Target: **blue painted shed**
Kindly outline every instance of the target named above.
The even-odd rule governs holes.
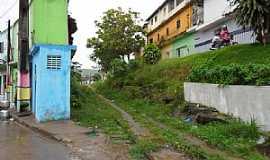
[[[71,56],[72,52],[76,50],[76,46],[64,45],[35,45],[31,51],[32,60],[31,65],[32,70],[31,75],[32,100],[31,101],[32,110],[38,122],[44,122],[54,120],[61,120],[70,119],[70,82],[71,60]]]

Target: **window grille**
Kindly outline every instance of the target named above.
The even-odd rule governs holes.
[[[47,58],[47,69],[57,70],[61,69],[61,56],[57,55],[48,55]]]

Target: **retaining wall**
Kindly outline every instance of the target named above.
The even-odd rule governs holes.
[[[192,103],[196,103],[215,108],[223,113],[235,115],[233,116],[238,117],[247,122],[250,122],[253,117],[256,121],[256,122],[263,130],[270,131],[270,86],[265,86],[261,87],[255,86],[249,86],[233,85],[222,87],[216,84],[191,83],[185,83],[184,85],[185,101]]]

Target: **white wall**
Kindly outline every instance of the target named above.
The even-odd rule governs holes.
[[[261,87],[253,86],[227,86],[223,88],[218,85],[214,84],[190,83],[185,83],[184,85],[185,101],[192,103],[196,103],[215,108],[223,113],[232,114],[236,117],[238,117],[247,122],[250,122],[251,118],[253,117],[261,128],[267,131],[270,131],[270,86]]]
[[[228,0],[204,0],[204,23],[208,23],[222,17],[226,10],[227,11],[230,7],[229,2],[226,1]]]
[[[3,42],[4,44],[4,53],[0,53],[0,59],[2,60],[6,60],[7,52],[7,30],[6,30],[2,32],[0,32],[0,42]]]

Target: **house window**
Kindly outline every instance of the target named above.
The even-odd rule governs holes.
[[[176,24],[178,30],[181,26],[181,21],[179,20],[177,20]]]
[[[0,53],[4,53],[4,42],[0,42]]]
[[[153,19],[151,19],[151,25],[153,25]]]
[[[160,41],[160,35],[158,33],[157,41]]]
[[[174,8],[174,0],[170,0],[168,4],[169,8],[168,12],[172,11]]]
[[[166,15],[167,9],[168,8],[164,7],[163,11],[164,13],[164,17]]]
[[[184,0],[176,0],[176,4],[177,6],[181,4]]]
[[[170,32],[169,33],[169,28],[166,29],[167,36],[169,36]]]
[[[156,15],[155,17],[155,22],[157,22],[158,21],[158,17]]]
[[[176,49],[177,56],[179,57],[187,55],[190,53],[190,48],[189,50],[188,46],[183,46],[181,47]]]
[[[149,41],[149,43],[153,43],[153,39],[152,37]]]
[[[56,70],[62,69],[61,68],[61,56],[57,55],[48,55],[47,58],[47,69]]]

